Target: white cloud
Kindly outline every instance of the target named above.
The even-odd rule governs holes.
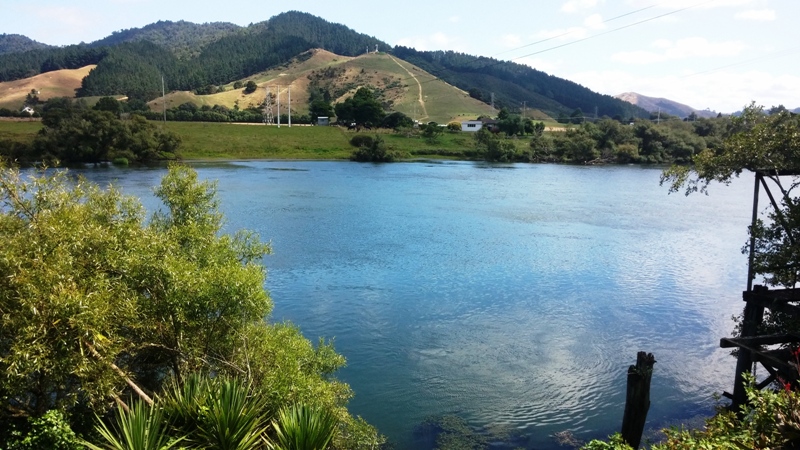
[[[598,4],[598,0],[570,0],[562,5],[561,10],[562,12],[571,13],[577,12],[583,10],[589,9],[594,7]]]
[[[749,10],[740,12],[735,15],[736,19],[744,20],[761,21],[772,21],[776,20],[776,14],[774,10],[765,9],[763,10]]]
[[[586,27],[592,30],[601,30],[607,28],[602,17],[600,14],[594,14],[587,17],[583,22]]]
[[[674,42],[664,39],[659,39],[651,45],[660,51],[641,50],[625,52],[619,52],[612,55],[611,60],[618,62],[641,65],[669,61],[700,57],[706,58],[711,57],[725,57],[738,55],[748,47],[745,43],[737,41],[717,42],[710,42],[704,38],[695,37],[678,40]]]

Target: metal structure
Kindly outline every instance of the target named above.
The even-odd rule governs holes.
[[[277,126],[280,128],[281,124],[281,120],[280,116],[281,112],[280,100],[281,86],[279,85],[268,86],[266,88],[266,95],[263,106],[263,115],[264,117],[263,122],[270,125],[274,123],[277,116]],[[291,127],[291,86],[287,87],[288,95],[288,104],[287,108],[288,112],[288,126]],[[277,105],[277,115],[273,114],[273,95]],[[275,89],[276,93],[272,95],[271,88]]]
[[[744,377],[745,373],[752,373],[759,364],[769,375],[757,384],[757,388],[762,389],[776,382],[795,384],[798,379],[798,363],[791,347],[797,348],[800,343],[800,334],[793,333],[764,335],[760,333],[766,311],[782,313],[793,319],[800,319],[800,289],[769,289],[764,286],[754,285],[755,236],[751,232],[748,272],[747,290],[743,292],[744,309],[739,338],[722,338],[719,345],[723,348],[738,348],[737,361],[733,393],[724,392],[724,396],[732,400],[732,409],[739,411],[739,406],[747,402]],[[791,240],[792,233],[780,212],[780,208],[767,181],[771,180],[776,186],[780,186],[781,177],[800,176],[800,171],[756,170],[755,175],[753,207],[751,228],[757,224],[759,201],[762,187],[776,213],[776,216]]]
[[[266,86],[266,95],[263,106],[263,118],[264,116],[263,122],[266,124],[272,124],[274,120],[273,114],[272,103],[272,97],[270,91],[270,86]]]

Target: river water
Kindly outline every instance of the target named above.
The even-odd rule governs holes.
[[[658,428],[713,411],[713,394],[732,388],[734,361],[717,343],[734,328],[730,317],[740,312],[746,279],[746,258],[742,253],[752,200],[749,176],[728,186],[713,186],[709,196],[672,194],[658,184],[660,170],[633,166],[587,167],[553,165],[493,165],[465,162],[374,164],[339,162],[257,161],[195,165],[202,178],[217,180],[227,231],[250,228],[272,243],[274,254],[266,257],[267,283],[276,307],[270,320],[295,322],[309,339],[334,338],[337,350],[347,358],[349,365],[337,374],[356,391],[349,409],[378,427],[400,449],[422,447],[417,427],[429,415],[457,415],[479,430],[512,430],[526,448],[555,448],[551,434],[568,430],[581,440],[604,436],[619,429],[624,405],[625,372],[641,349],[656,356],[648,427]],[[126,193],[141,197],[148,208],[158,207],[151,190],[166,170],[109,168],[81,171],[102,185],[112,181]]]

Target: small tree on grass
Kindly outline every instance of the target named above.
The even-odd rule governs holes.
[[[256,91],[258,87],[258,86],[254,81],[250,80],[248,80],[245,85],[244,91],[244,94],[250,94]]]

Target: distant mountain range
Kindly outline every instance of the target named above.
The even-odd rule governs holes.
[[[699,110],[690,106],[671,100],[663,98],[648,97],[634,92],[625,92],[614,97],[638,106],[652,113],[660,112],[681,118],[687,118],[693,113],[698,117],[710,118],[718,115],[717,111],[705,110]]]
[[[648,111],[630,103],[594,92],[574,82],[553,76],[520,64],[448,51],[425,52],[403,47],[393,47],[377,38],[359,33],[343,25],[331,23],[306,13],[291,11],[246,27],[221,22],[200,24],[185,22],[160,21],[141,28],[122,30],[96,42],[60,47],[51,47],[18,35],[0,35],[0,82],[18,80],[60,69],[76,69],[94,64],[98,65],[82,82],[78,96],[119,95],[147,101],[160,96],[162,74],[171,91],[209,92],[218,87],[285,65],[313,49],[321,49],[348,58],[377,50],[411,64],[468,94],[472,98],[499,109],[506,108],[513,112],[521,110],[524,103],[528,110],[538,110],[552,117],[568,116],[579,110],[604,116],[625,118],[649,116]],[[414,75],[412,70],[400,83],[413,82]]]

